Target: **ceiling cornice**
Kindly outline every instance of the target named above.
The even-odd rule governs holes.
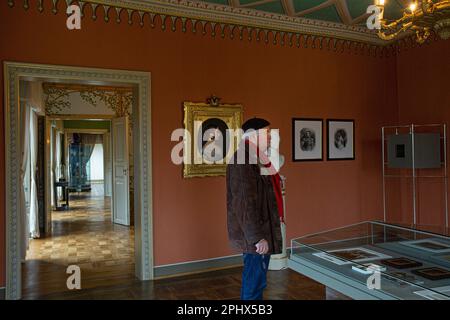
[[[61,0],[37,0],[37,9],[41,12],[50,4],[51,10],[55,15],[59,10],[66,15],[59,5],[62,1],[67,5],[75,4],[79,5],[84,16],[86,12],[86,7],[90,6],[92,19],[97,19],[100,10],[105,22],[114,21],[119,23],[127,18],[129,24],[133,24],[138,17],[141,28],[148,22],[153,29],[158,24],[164,31],[167,27],[174,31],[181,26],[181,31],[186,32],[190,23],[192,32],[210,33],[213,38],[219,34],[222,38],[226,36],[230,38],[239,37],[242,41],[244,37],[249,40],[263,41],[267,43],[271,40],[273,44],[277,44],[308,48],[306,47],[325,49],[342,52],[346,51],[377,56],[388,56],[402,49],[415,46],[410,37],[405,37],[397,41],[386,41],[379,39],[375,32],[370,31],[363,27],[303,18],[298,16],[291,16],[269,13],[247,8],[226,6],[190,0]],[[26,11],[30,8],[30,0],[7,0],[8,6],[22,5]]]
[[[248,8],[235,8],[228,6],[188,0],[154,0],[150,1],[140,0],[86,0],[86,2],[131,10],[143,13],[150,13],[167,16],[192,19],[199,21],[204,21],[232,26],[242,26],[255,29],[275,31],[276,33],[281,32],[288,34],[297,34],[345,40],[364,43],[379,46],[383,46],[391,44],[383,40],[379,39],[375,32],[369,31],[367,28],[359,26],[350,26],[340,23],[329,22],[277,14],[260,11]]]

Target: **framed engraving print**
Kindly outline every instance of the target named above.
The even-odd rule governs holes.
[[[184,139],[184,163],[183,178],[214,176],[222,176],[226,174],[226,168],[228,161],[233,155],[236,150],[239,140],[239,136],[233,133],[240,129],[242,124],[242,116],[243,110],[242,105],[196,103],[188,102],[184,102],[184,125],[190,139]]]
[[[355,160],[355,134],[354,132],[355,124],[354,120],[349,120],[327,119],[327,137],[328,141],[327,146],[327,160]]]
[[[292,153],[293,161],[319,161],[323,160],[323,138],[322,136],[323,120],[321,119],[292,118]]]

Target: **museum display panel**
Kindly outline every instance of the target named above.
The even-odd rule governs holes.
[[[350,226],[293,239],[291,245],[291,253],[288,264],[290,268],[354,299],[407,299],[450,300],[450,237],[379,222],[364,222]]]
[[[447,124],[443,123],[429,123],[427,124],[418,124],[387,126],[381,127],[382,153],[383,201],[383,221],[398,224],[420,225],[421,227],[440,226],[449,227],[448,206]]]

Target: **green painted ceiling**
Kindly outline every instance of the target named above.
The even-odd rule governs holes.
[[[110,130],[110,121],[106,120],[107,121],[101,120],[65,120],[63,121],[64,125],[64,129],[105,129]]]
[[[311,13],[302,15],[304,17],[309,19],[322,20],[336,22],[342,22],[342,20],[339,15],[334,5],[331,5],[319,10],[312,12]]]
[[[242,5],[243,5],[255,3],[262,2],[258,0],[242,0],[238,2]]]
[[[213,3],[217,4],[228,5],[228,0],[209,0],[205,2]]]
[[[202,0],[205,2],[228,5],[236,7],[259,10],[261,11],[292,16],[304,17],[310,19],[342,23],[350,25],[361,24],[365,23],[366,11],[369,5],[374,4],[374,0]],[[385,15],[386,19],[392,19],[401,17],[403,8],[406,7],[410,0],[386,0]]]
[[[327,2],[327,0],[295,0],[291,1],[293,2],[295,10],[295,12],[298,12],[312,8],[321,4],[325,2]]]
[[[285,14],[285,10],[283,8],[281,1],[270,1],[272,2],[267,2],[263,4],[256,5],[256,4],[251,7],[255,9],[257,10],[270,12],[280,14]]]

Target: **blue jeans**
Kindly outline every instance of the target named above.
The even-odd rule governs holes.
[[[263,300],[263,291],[267,285],[267,273],[268,267],[270,260],[270,255],[265,255],[245,253],[243,254],[244,266],[242,277],[241,300]]]

